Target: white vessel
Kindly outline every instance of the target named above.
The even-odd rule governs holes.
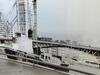
[[[46,49],[47,48],[43,49],[45,48],[42,49],[38,44],[38,43],[33,44],[33,40],[38,41],[37,38],[37,6],[36,1],[38,0],[33,0],[34,18],[34,25],[30,24],[30,20],[28,12],[28,0],[16,0],[17,17],[17,26],[14,27],[7,33],[6,34],[4,30],[1,34],[5,34],[0,36],[0,51],[2,55],[0,56],[2,57],[15,60],[16,61],[20,61],[25,63],[29,63],[33,65],[34,64],[48,68],[53,68],[51,69],[67,72],[69,72],[69,69],[66,68],[71,66],[69,65],[74,65],[75,64],[76,66],[76,62],[78,64],[93,66],[96,65],[92,63],[96,62],[97,64],[97,62],[96,58],[92,56],[87,54],[87,55],[85,54],[80,52],[78,53],[82,56],[79,56],[78,59],[76,54],[76,58],[74,58],[75,56],[69,52],[67,53],[71,54],[70,56],[72,57],[68,58],[63,58],[63,57],[61,54],[59,59],[57,56],[53,56],[52,53],[52,48]],[[76,50],[72,50],[69,46],[68,50],[69,49],[74,52]],[[53,43],[55,44],[59,46],[59,43]],[[1,24],[1,28],[3,28],[2,25],[3,24]],[[89,73],[83,72],[81,72],[87,74]],[[3,22],[0,22],[0,24],[1,23]],[[77,52],[75,53],[77,54]],[[85,55],[81,55],[83,54]],[[71,70],[73,70],[72,68]],[[89,75],[91,75],[90,73]],[[89,59],[86,59],[87,58]],[[71,64],[70,63],[71,61]]]

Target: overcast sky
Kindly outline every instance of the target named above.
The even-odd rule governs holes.
[[[58,38],[58,34],[60,38],[65,39],[71,39],[78,40],[83,43],[86,44],[90,44],[94,46],[99,46],[100,44],[100,0],[38,0],[38,29],[40,34],[46,35],[48,34],[42,34],[45,33],[49,33],[51,36],[51,33],[54,37]],[[6,13],[7,12],[10,10],[11,6],[14,1],[15,0],[0,0],[0,10]]]

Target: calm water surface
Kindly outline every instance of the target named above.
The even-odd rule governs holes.
[[[14,63],[10,61],[0,59],[0,75],[67,75],[65,74],[64,74],[57,72],[49,70],[44,69],[42,68],[30,66],[24,64],[24,65],[17,63],[14,62]]]

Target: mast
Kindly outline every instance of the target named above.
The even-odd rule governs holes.
[[[1,17],[2,13],[0,11],[0,23],[1,21]]]
[[[37,0],[33,0],[33,6],[34,16],[34,20],[33,33],[33,40],[37,40]]]

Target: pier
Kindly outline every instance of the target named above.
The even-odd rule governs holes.
[[[80,51],[91,54],[95,56],[100,56],[100,48],[96,47],[91,47],[83,45],[78,45],[66,44],[53,42],[41,41],[37,40],[33,40],[33,45],[37,45],[37,48],[39,46],[41,48],[67,48],[76,50]]]

